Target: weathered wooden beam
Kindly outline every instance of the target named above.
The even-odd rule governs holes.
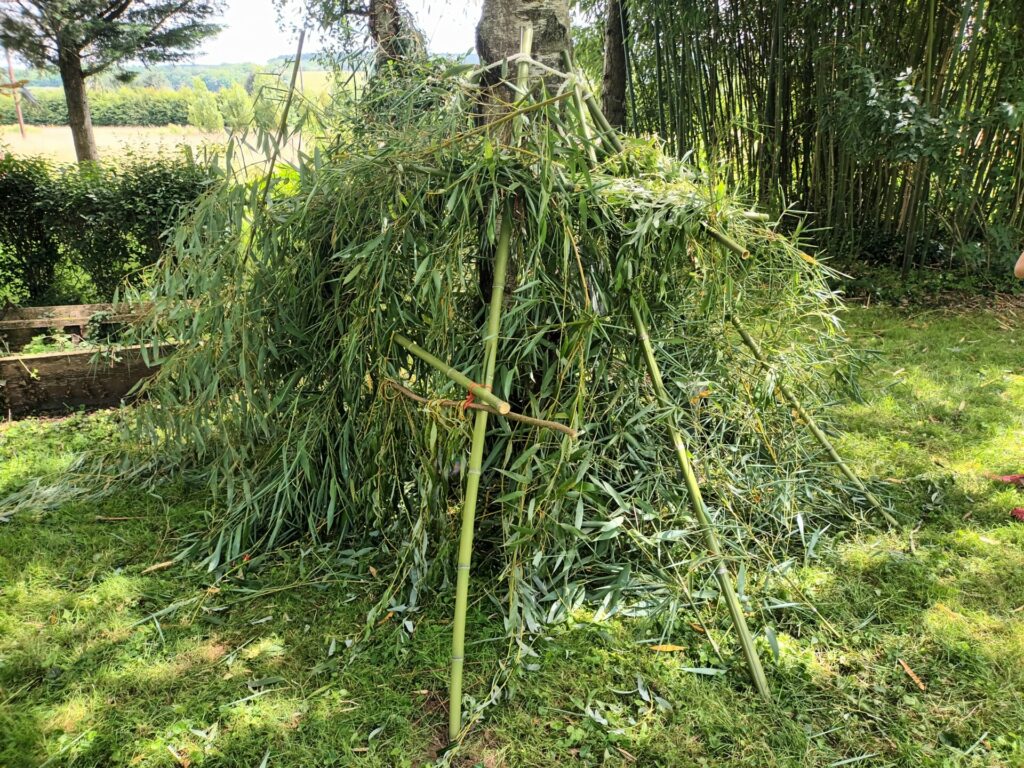
[[[95,349],[0,357],[0,413],[10,418],[39,414],[67,412],[81,407],[90,408],[117,406],[125,400],[138,382],[156,372],[158,368],[145,365],[139,345],[120,349],[114,358],[103,358],[94,363]],[[173,352],[173,344],[160,347],[160,358]],[[151,360],[155,356],[151,350],[148,356]]]
[[[83,317],[71,316],[62,316],[41,318],[0,320],[0,331],[20,329],[45,329],[54,328],[77,327],[88,325],[95,315]],[[138,312],[104,314],[99,321],[103,324],[108,324],[126,322],[132,322],[141,316]]]
[[[31,307],[11,307],[0,310],[0,350],[16,352],[31,342],[32,338],[49,329],[77,329],[78,333],[84,336],[89,325],[95,320],[101,325],[134,322],[152,307],[149,302],[137,305],[119,304],[92,304]]]

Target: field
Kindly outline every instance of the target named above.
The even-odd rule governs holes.
[[[1024,524],[1010,516],[1024,494],[987,476],[1024,471],[1024,309],[1018,304],[991,310],[938,311],[852,308],[847,318],[854,340],[878,356],[863,384],[864,401],[840,407],[841,449],[865,475],[890,479],[889,491],[908,525],[904,531],[831,530],[793,571],[794,605],[777,611],[780,659],[767,665],[778,703],[764,706],[752,693],[731,650],[725,614],[705,615],[707,633],[688,616],[671,652],[655,652],[629,620],[599,621],[583,611],[536,644],[535,669],[514,678],[451,764],[492,768],[527,766],[934,766],[1024,766]],[[163,499],[125,493],[98,503],[71,504],[43,517],[20,516],[0,526],[0,765],[10,768],[37,766],[414,766],[434,761],[443,744],[450,613],[437,603],[420,614],[412,638],[386,619],[348,650],[365,625],[365,610],[388,579],[389,565],[372,554],[292,546],[272,559],[250,563],[215,585],[207,574],[168,561],[207,505],[203,496],[172,489]],[[0,425],[0,494],[66,465],[74,452],[103,437],[112,414]],[[478,589],[472,606],[467,691],[483,697],[507,649],[496,616]],[[711,640],[723,647],[727,661],[718,661]]]
[[[204,133],[192,127],[175,126],[143,127],[96,126],[94,132],[99,152],[103,159],[114,159],[120,154],[128,152],[136,154],[153,154],[174,149],[185,144],[195,148],[205,145],[221,145],[225,142],[222,136]],[[40,155],[59,162],[75,162],[75,154],[70,128],[63,126],[26,126],[26,137],[22,139],[17,125],[0,125],[0,146],[17,155]]]

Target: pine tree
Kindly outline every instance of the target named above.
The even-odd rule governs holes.
[[[128,61],[149,64],[178,60],[220,29],[207,21],[222,8],[222,0],[36,0],[16,0],[0,9],[0,44],[18,53],[36,68],[56,67],[61,75],[77,157],[80,162],[98,159],[85,84],[86,79]]]

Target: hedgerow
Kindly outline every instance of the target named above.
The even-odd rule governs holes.
[[[143,266],[153,263],[163,249],[165,232],[174,225],[178,213],[198,198],[211,178],[211,167],[188,153],[146,157],[122,156],[117,164],[92,164],[61,166],[41,158],[25,158],[9,155],[0,160],[0,284],[6,286],[0,300],[44,305],[55,292],[54,280],[60,263],[65,262],[83,271],[90,279],[95,294],[87,298],[109,299],[120,282]]]

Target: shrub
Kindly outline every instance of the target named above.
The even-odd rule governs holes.
[[[253,119],[253,101],[244,88],[239,84],[235,84],[229,88],[225,88],[218,92],[216,99],[226,127],[234,133],[240,133],[249,127]]]
[[[0,160],[0,286],[0,303],[27,301],[34,303],[40,302],[53,282],[56,267],[60,257],[58,246],[48,225],[45,213],[52,198],[53,168],[47,161],[40,158],[20,158],[8,154]]]
[[[224,120],[217,103],[217,99],[208,89],[203,81],[199,78],[195,78],[191,89],[188,93],[188,106],[187,115],[189,124],[207,132],[216,132],[224,129]]]
[[[163,246],[165,233],[172,227],[181,211],[199,197],[211,177],[210,167],[198,162],[189,154],[122,158],[117,165],[89,164],[58,167],[41,160],[8,157],[0,162],[0,283],[22,286],[19,293],[12,292],[8,299],[43,304],[52,290],[55,273],[62,258],[88,275],[99,298],[110,299],[119,283],[142,267],[155,262]]]

